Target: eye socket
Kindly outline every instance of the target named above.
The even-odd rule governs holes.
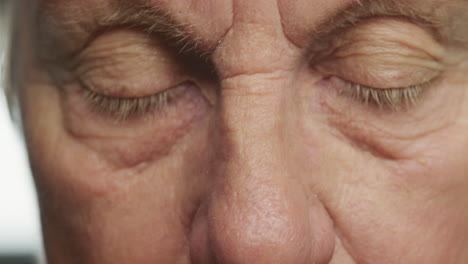
[[[118,30],[105,33],[97,38],[75,58],[73,65],[70,70],[73,76],[71,83],[75,83],[74,87],[78,87],[78,93],[73,93],[80,97],[86,106],[96,114],[120,121],[142,117],[153,112],[162,113],[180,99],[194,94],[190,92],[195,85],[191,80],[189,66],[185,65],[179,54],[172,50],[161,40],[142,33],[129,30]]]
[[[382,109],[398,110],[405,109],[416,106],[421,100],[421,98],[425,91],[429,89],[442,72],[435,69],[429,69],[419,66],[399,64],[391,65],[392,61],[387,64],[381,62],[377,63],[371,58],[350,58],[344,61],[337,60],[317,66],[314,70],[318,72],[324,76],[340,94],[349,96],[356,101],[365,105],[372,105]]]
[[[372,105],[393,110],[407,109],[417,105],[425,91],[429,89],[432,85],[445,70],[446,65],[443,61],[444,50],[426,30],[410,22],[391,18],[373,18],[351,28],[340,35],[331,37],[318,45],[319,49],[315,50],[310,64],[314,71],[323,76],[340,93],[348,96],[365,105]]]

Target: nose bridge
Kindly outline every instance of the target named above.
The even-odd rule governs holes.
[[[207,214],[208,218],[208,230],[210,245],[218,262],[223,263],[288,263],[291,258],[301,263],[309,254],[305,239],[302,235],[309,232],[305,200],[301,192],[293,192],[296,183],[289,173],[288,166],[283,156],[281,135],[282,127],[280,90],[284,88],[287,78],[278,72],[261,74],[239,75],[222,81],[222,103],[221,120],[223,128],[223,144],[226,148],[216,186],[212,194]],[[286,262],[275,262],[270,257],[275,255]],[[276,251],[280,249],[295,248],[295,250],[281,250],[281,256]]]
[[[224,148],[224,160],[226,165],[224,178],[228,181],[234,181],[238,180],[244,182],[254,181],[271,182],[284,181],[288,170],[281,150],[288,139],[283,137],[282,131],[286,130],[284,121],[282,117],[282,95],[281,90],[285,88],[287,81],[287,74],[280,72],[274,72],[250,75],[240,75],[223,80],[221,84],[222,94],[220,117],[220,125],[222,129],[222,144]]]
[[[241,152],[246,148],[272,148],[278,145],[279,128],[282,121],[281,104],[282,100],[281,91],[284,88],[287,77],[280,74],[273,73],[267,74],[241,75],[222,81],[220,118],[224,139],[229,146],[233,146],[236,152]]]
[[[266,5],[258,10],[256,1],[237,1],[234,10],[234,23],[215,52],[213,59],[220,77],[220,103],[219,119],[221,130],[222,162],[208,210],[209,228],[208,232],[213,243],[211,247],[218,247],[217,253],[224,252],[227,244],[229,249],[245,250],[254,245],[264,244],[267,240],[272,242],[279,239],[280,232],[264,232],[266,225],[278,231],[287,227],[288,215],[284,213],[291,207],[286,194],[287,169],[281,155],[281,139],[282,113],[281,106],[284,99],[281,92],[287,87],[288,75],[286,49],[280,32],[281,26],[274,6]],[[263,235],[268,234],[268,238]]]
[[[276,155],[280,146],[278,141],[282,119],[281,105],[286,100],[284,91],[288,88],[288,83],[293,72],[294,58],[287,41],[281,31],[281,23],[275,5],[263,5],[269,8],[258,8],[256,1],[236,1],[238,7],[234,9],[234,23],[214,53],[213,60],[220,77],[221,125],[223,129],[225,142],[230,150],[237,155],[236,157],[250,161],[256,160],[260,156],[253,154],[259,151]],[[237,14],[235,10],[244,10]]]
[[[215,183],[210,196],[203,203],[194,220],[191,245],[194,253],[194,263],[299,263],[327,263],[333,249],[333,240],[330,235],[330,223],[322,207],[315,201],[306,195],[305,190],[290,169],[294,164],[288,163],[283,151],[289,140],[281,134],[285,130],[282,115],[282,96],[280,91],[288,82],[287,74],[283,72],[239,75],[225,79],[221,82],[222,100],[219,121],[223,127],[220,146],[224,150],[220,162],[216,164],[218,173],[214,178]],[[317,252],[316,248],[325,248],[322,252]]]

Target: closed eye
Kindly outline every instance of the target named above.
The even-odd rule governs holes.
[[[381,109],[387,109],[397,111],[416,106],[420,102],[423,92],[431,85],[431,81],[407,87],[395,88],[388,88],[384,89],[371,87],[360,84],[347,81],[342,81],[342,85],[340,85],[339,90],[340,93],[348,95],[353,99],[365,105],[371,105],[376,106]]]
[[[314,72],[319,73],[327,83],[341,94],[347,95],[356,101],[366,105],[373,105],[381,109],[398,110],[408,109],[416,105],[422,100],[422,96],[443,74],[447,68],[447,64],[444,58],[445,50],[426,29],[416,24],[396,18],[382,17],[378,17],[365,20],[340,34],[331,36],[313,52],[310,66]]]
[[[102,113],[119,121],[124,121],[128,119],[141,117],[151,112],[157,111],[159,112],[163,111],[184,94],[187,86],[185,85],[180,85],[149,96],[139,97],[120,97],[104,95],[94,91],[83,85],[82,84],[83,94],[86,100],[95,111]]]

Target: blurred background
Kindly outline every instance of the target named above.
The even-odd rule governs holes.
[[[32,181],[27,163],[22,141],[20,137],[19,131],[15,131],[9,116],[4,98],[2,92],[0,103],[0,162],[1,166],[0,179],[0,264],[24,264],[43,263],[41,260],[41,239],[39,221],[39,213]]]
[[[33,182],[31,177],[21,134],[18,128],[14,126],[10,118],[6,102],[3,91],[3,79],[6,67],[5,61],[7,60],[6,50],[9,40],[7,32],[9,20],[6,14],[9,12],[9,6],[6,1],[18,1],[16,0],[0,0],[0,119],[0,233],[0,264],[33,264],[44,263],[39,220],[39,211],[37,206],[36,195],[33,186]]]

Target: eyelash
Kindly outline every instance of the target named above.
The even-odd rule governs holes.
[[[83,88],[84,92],[84,96],[94,109],[112,117],[120,121],[124,121],[134,117],[139,117],[155,110],[160,111],[166,108],[177,96],[178,92],[171,89],[152,95],[144,97],[130,98],[123,98],[103,95],[88,88]],[[420,101],[420,97],[424,89],[430,83],[426,83],[403,88],[398,88],[384,89],[374,88],[351,82],[346,81],[346,85],[340,89],[340,93],[345,94],[365,105],[373,105],[379,107],[380,109],[385,108],[395,111],[399,111],[403,108],[417,105]]]
[[[112,117],[120,121],[124,121],[134,117],[140,117],[155,110],[160,111],[166,108],[174,100],[178,93],[176,89],[170,89],[150,96],[133,98],[124,98],[108,96],[98,93],[88,88],[84,88],[84,97],[92,106],[96,110]]]
[[[377,107],[380,109],[389,109],[394,111],[398,111],[410,107],[414,106],[420,103],[421,96],[425,89],[432,82],[428,82],[408,87],[383,89],[370,87],[356,83],[346,81],[345,87],[340,88],[340,93],[348,95],[355,100],[365,105],[372,105]]]

